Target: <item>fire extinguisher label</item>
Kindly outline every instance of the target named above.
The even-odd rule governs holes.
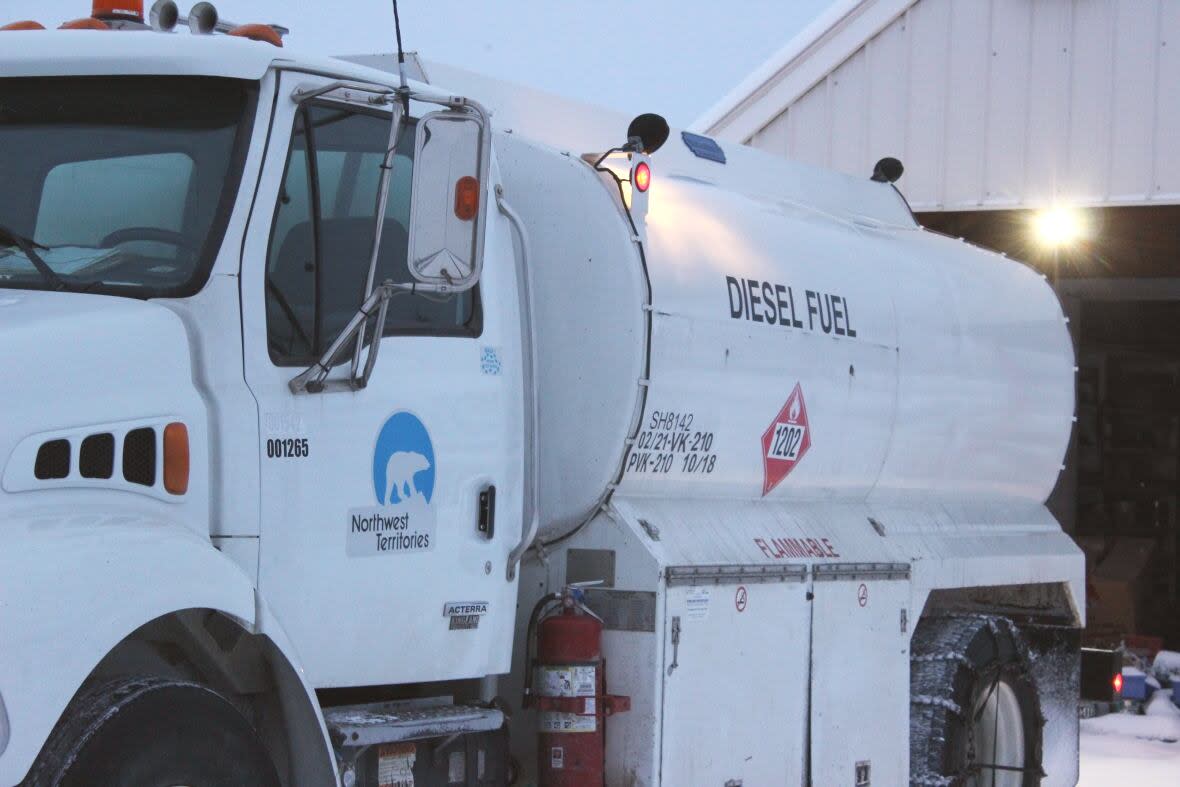
[[[411,743],[381,745],[378,750],[378,787],[414,787],[415,781],[413,770],[416,759],[416,745]]]
[[[586,697],[583,714],[552,712],[543,712],[539,714],[540,731],[566,733],[593,732],[597,731],[596,700],[596,668],[592,666],[539,666],[535,681],[541,695],[555,697]]]

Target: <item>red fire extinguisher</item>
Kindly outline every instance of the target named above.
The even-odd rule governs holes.
[[[531,645],[535,631],[537,656],[526,671],[524,705],[538,710],[538,734],[539,782],[542,787],[603,787],[605,780],[605,721],[607,716],[630,709],[630,697],[607,694],[602,642],[602,620],[585,606],[582,587],[571,584],[562,593],[548,595],[538,602],[530,619],[528,641]]]

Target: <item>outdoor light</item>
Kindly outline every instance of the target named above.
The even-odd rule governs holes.
[[[1038,242],[1043,246],[1050,249],[1057,249],[1070,246],[1084,238],[1087,230],[1086,223],[1081,212],[1075,209],[1058,206],[1039,211],[1033,218],[1033,226]]]
[[[650,186],[651,180],[651,173],[650,166],[645,162],[641,162],[635,167],[632,179],[635,187],[641,192],[646,192]]]

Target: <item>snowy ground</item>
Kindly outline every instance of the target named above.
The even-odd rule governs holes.
[[[1115,787],[1119,785],[1133,785],[1137,787],[1174,787],[1180,783],[1180,711],[1171,702],[1167,692],[1158,692],[1149,704],[1144,715],[1114,714],[1081,721],[1081,761],[1079,787]]]

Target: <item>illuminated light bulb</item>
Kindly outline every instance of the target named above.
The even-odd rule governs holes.
[[[1037,213],[1033,220],[1033,226],[1038,242],[1046,248],[1060,248],[1072,245],[1085,237],[1087,230],[1086,223],[1081,212],[1070,208],[1056,206]]]
[[[634,186],[641,192],[646,192],[650,186],[651,178],[651,173],[650,166],[645,162],[641,162],[635,167],[634,178]]]

